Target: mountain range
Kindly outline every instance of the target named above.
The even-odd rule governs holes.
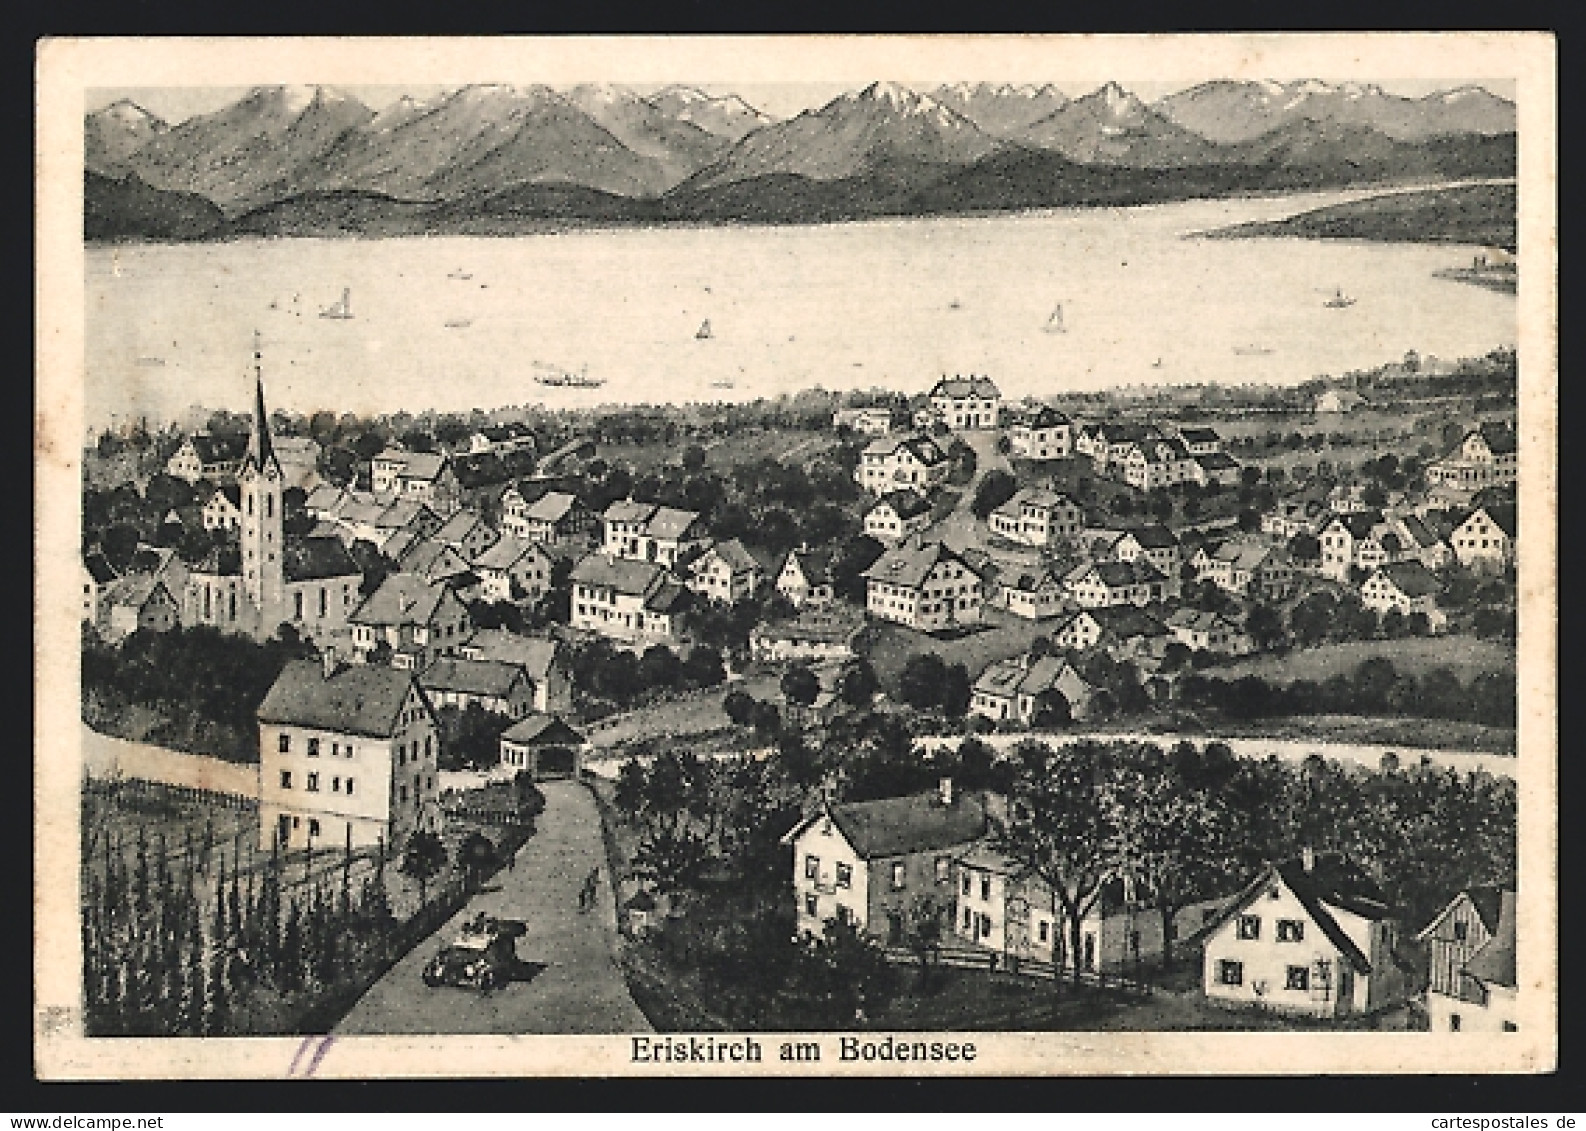
[[[619,86],[465,86],[424,101],[405,97],[378,111],[331,87],[260,87],[227,107],[171,125],[126,99],[85,116],[85,160],[94,212],[84,227],[88,238],[201,239],[245,235],[505,231],[545,222],[802,221],[1093,204],[1126,204],[1237,192],[1337,186],[1407,179],[1513,176],[1515,106],[1481,88],[1463,88],[1408,100],[1374,86],[1213,81],[1148,104],[1114,82],[1072,100],[1053,87],[956,83],[925,92],[881,81],[778,121],[740,99],[675,85],[647,96]]]

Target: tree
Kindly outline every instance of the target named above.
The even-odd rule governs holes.
[[[844,703],[853,707],[861,707],[868,706],[879,689],[879,682],[873,667],[865,657],[858,657],[845,668],[839,681],[839,695]]]
[[[684,448],[681,459],[681,465],[686,472],[697,473],[704,468],[706,461],[706,451],[700,444],[691,444]]]
[[[916,653],[907,660],[899,677],[899,696],[906,703],[920,710],[928,710],[941,704],[946,686],[947,668],[943,660],[934,653]]]
[[[674,826],[662,826],[648,829],[633,857],[632,870],[634,877],[647,882],[662,894],[673,894],[689,889],[697,882],[709,858],[705,839],[693,830]]]
[[[820,681],[811,669],[803,665],[796,665],[789,668],[781,678],[780,689],[787,700],[802,707],[808,707],[814,703],[820,692]]]
[[[716,686],[724,682],[726,675],[723,657],[720,649],[713,646],[700,644],[693,647],[682,664],[680,671],[681,681],[687,685],[700,688]]]
[[[474,888],[498,866],[498,859],[495,845],[479,831],[471,831],[457,848],[456,865],[464,874],[465,882],[470,888]]]
[[[749,726],[753,723],[756,702],[753,697],[740,689],[734,688],[723,697],[723,709],[732,722],[740,726]]]
[[[1321,547],[1319,539],[1316,535],[1302,531],[1294,535],[1288,543],[1289,553],[1296,563],[1308,563],[1321,561]]]
[[[643,687],[667,690],[677,687],[682,671],[682,663],[672,649],[660,644],[654,644],[645,650],[638,667],[638,677]]]
[[[929,895],[924,895],[917,898],[908,910],[906,937],[909,948],[916,954],[920,969],[919,987],[922,991],[927,987],[930,968],[938,958],[945,927],[944,919],[953,913],[950,906],[945,908]]]
[[[995,839],[1000,849],[1039,875],[1055,892],[1068,929],[1069,954],[1076,983],[1081,976],[1082,923],[1101,894],[1102,886],[1111,874],[1108,845],[1113,841],[1112,807],[1107,804],[1104,789],[1104,750],[1092,742],[1064,747],[1056,751],[1043,743],[1025,742],[1015,749],[1009,795],[1011,820]]]
[[[412,834],[407,841],[399,871],[417,880],[420,885],[420,904],[427,904],[427,883],[444,869],[448,859],[445,846],[434,832],[420,830]]]
[[[1263,603],[1252,603],[1248,610],[1245,619],[1245,629],[1259,649],[1267,650],[1282,642],[1285,632],[1282,619],[1278,611],[1271,606]]]
[[[1012,498],[1017,491],[1017,482],[1012,475],[999,469],[993,469],[986,472],[977,485],[970,509],[975,516],[983,521],[998,507]]]

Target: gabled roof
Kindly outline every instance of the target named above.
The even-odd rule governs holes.
[[[1083,563],[1072,569],[1065,580],[1075,584],[1093,573],[1109,588],[1116,588],[1159,581],[1163,579],[1163,574],[1143,558],[1128,562],[1118,561],[1103,561]]]
[[[415,680],[412,672],[380,665],[366,664],[343,666],[326,680],[320,662],[312,660],[289,660],[257,710],[257,718],[262,722],[307,726],[329,731],[389,738],[394,732],[399,712]]]
[[[1218,443],[1222,441],[1218,432],[1210,427],[1179,427],[1178,434],[1183,441],[1188,444],[1209,443]]]
[[[562,745],[567,746],[583,745],[587,740],[583,734],[555,716],[540,714],[530,714],[502,733],[501,741],[512,744],[526,746]]]
[[[927,437],[917,435],[904,438],[902,446],[917,460],[926,467],[935,466],[947,460],[946,452],[933,440]]]
[[[1502,891],[1498,924],[1493,936],[1465,965],[1463,972],[1483,982],[1513,988],[1517,988],[1516,955],[1516,892]]]
[[[980,694],[1011,698],[1017,693],[1019,685],[1025,674],[1025,670],[1018,657],[995,662],[986,668],[973,684],[973,691]]]
[[[794,561],[806,582],[812,586],[829,584],[831,580],[830,568],[835,553],[830,549],[809,550],[805,549],[796,549],[789,552],[781,566],[785,570],[787,561]]]
[[[430,536],[433,540],[451,545],[459,545],[476,533],[479,528],[488,529],[479,515],[467,510],[457,510]]]
[[[1405,515],[1398,520],[1402,533],[1411,545],[1424,549],[1437,545],[1441,540],[1422,519],[1414,515]]]
[[[1234,569],[1247,571],[1256,569],[1270,558],[1276,558],[1281,561],[1280,547],[1254,541],[1235,539],[1221,544],[1208,555],[1214,561],[1228,564]]]
[[[396,562],[404,573],[413,574],[432,581],[466,572],[469,567],[467,561],[450,545],[431,539],[414,542]]]
[[[928,512],[931,508],[929,501],[917,492],[908,488],[902,488],[882,495],[873,510],[883,505],[889,506],[900,519],[909,519]]]
[[[103,596],[108,605],[141,609],[157,596],[158,591],[163,590],[168,598],[174,602],[175,598],[171,594],[163,579],[156,575],[139,573],[114,579],[106,589]]]
[[[717,543],[702,555],[696,562],[713,555],[720,558],[733,573],[747,572],[764,569],[760,563],[737,538]]]
[[[524,678],[524,671],[518,666],[497,661],[444,657],[436,660],[420,674],[419,683],[424,689],[494,697],[504,697],[509,694],[515,683]]]
[[[640,502],[631,498],[626,498],[613,501],[607,506],[602,517],[609,522],[642,522],[648,519],[657,509],[655,504]]]
[[[398,563],[415,546],[424,540],[417,531],[410,529],[403,529],[397,531],[384,541],[380,549],[382,554]],[[331,523],[321,523],[315,528],[317,533],[321,527],[328,527],[327,534],[338,529]]]
[[[1485,422],[1465,434],[1452,451],[1457,452],[1472,435],[1479,435],[1490,451],[1496,454],[1514,454],[1517,450],[1517,437],[1515,431],[1506,425],[1498,422]]]
[[[391,503],[374,521],[375,528],[396,530],[407,527],[429,509],[422,501],[411,499],[403,499]]]
[[[1157,619],[1133,604],[1085,610],[1079,615],[1089,615],[1108,634],[1120,640],[1148,637],[1158,637],[1168,635],[1170,630]]]
[[[478,630],[463,647],[469,652],[477,654],[478,658],[516,665],[524,669],[530,677],[538,682],[543,682],[554,665],[560,644],[556,639],[524,636],[503,628]]]
[[[1381,574],[1407,597],[1414,598],[1425,596],[1434,596],[1440,592],[1442,587],[1435,575],[1423,564],[1415,559],[1384,564],[1376,569],[1373,575]]]
[[[1145,549],[1164,549],[1178,547],[1179,541],[1168,527],[1158,524],[1151,524],[1124,532],[1126,536],[1132,536],[1136,543]]]
[[[1037,508],[1050,510],[1064,504],[1077,505],[1067,494],[1040,487],[1027,487],[1020,489],[1005,502],[996,508],[997,512],[1013,517],[1018,515],[1024,507]]]
[[[958,847],[979,839],[989,833],[991,826],[985,794],[976,792],[959,793],[951,805],[943,805],[937,793],[933,792],[900,797],[832,805],[804,821],[789,834],[787,840],[827,815],[860,857],[865,860]]]
[[[338,537],[309,536],[286,544],[284,555],[284,575],[286,581],[293,582],[362,577],[362,571],[342,541]]]
[[[1516,537],[1517,527],[1517,507],[1513,504],[1505,503],[1481,507],[1471,512],[1460,525],[1462,525],[1477,514],[1484,514],[1508,536],[1512,539]]]
[[[942,396],[960,398],[969,396],[999,398],[1001,394],[994,382],[988,378],[980,377],[961,378],[962,377],[940,379],[928,395],[933,397]]]
[[[1070,423],[1069,416],[1050,406],[1044,405],[1032,413],[1026,415],[1015,423],[1019,426],[1027,427],[1032,430],[1039,430],[1066,425]]]
[[[1316,854],[1311,871],[1307,871],[1299,858],[1270,866],[1202,928],[1201,935],[1209,934],[1249,907],[1275,880],[1280,880],[1302,904],[1311,918],[1358,973],[1369,974],[1372,968],[1367,957],[1343,929],[1330,909],[1330,905],[1374,921],[1391,918],[1391,911],[1383,901],[1381,889],[1354,864],[1340,854]]]
[[[1375,528],[1382,523],[1383,517],[1380,511],[1369,510],[1334,515],[1323,530],[1328,529],[1335,524],[1342,524],[1354,539],[1363,539],[1369,537]]]
[[[248,437],[238,435],[199,433],[190,438],[191,444],[201,463],[206,466],[236,462],[242,459],[246,452],[249,441]]]
[[[646,596],[643,603],[646,611],[657,613],[671,613],[688,601],[688,590],[678,581],[669,575],[663,575],[659,583]]]
[[[234,482],[228,482],[218,486],[207,502],[212,503],[221,498],[233,508],[240,510],[241,497],[240,492],[240,485]]]
[[[424,480],[434,480],[440,476],[448,463],[449,457],[442,453],[414,452],[401,453],[403,466],[398,476],[405,479]]]
[[[1191,457],[1204,469],[1208,471],[1225,470],[1239,466],[1237,460],[1225,453],[1219,451]]]
[[[1462,899],[1468,899],[1490,935],[1496,933],[1500,920],[1503,889],[1496,886],[1476,886],[1462,890],[1417,934],[1417,938],[1423,940],[1430,936]]]
[[[1054,689],[1067,673],[1070,680],[1078,680],[1081,684],[1086,683],[1061,656],[1047,655],[1032,662],[1016,688],[1021,695],[1038,696]]]
[[[664,506],[655,509],[646,522],[645,529],[646,535],[653,538],[671,540],[682,538],[699,520],[699,512]]]
[[[345,500],[346,494],[342,488],[330,482],[321,482],[308,493],[305,500],[305,508],[310,510],[325,511],[333,510]]]
[[[571,575],[571,580],[576,583],[613,589],[620,593],[637,596],[645,595],[658,584],[665,572],[663,568],[653,563],[615,558],[598,552],[587,555],[576,564]]]
[[[1020,573],[1010,581],[1004,581],[1005,586],[1018,592],[1035,592],[1041,589],[1061,585],[1061,578],[1050,568],[1043,568],[1037,571]]]
[[[553,523],[560,521],[572,510],[577,503],[576,495],[564,492],[549,491],[527,506],[524,512],[525,517],[532,520]]]
[[[920,588],[930,573],[941,561],[959,562],[972,573],[977,572],[957,554],[939,541],[926,545],[917,547],[906,544],[889,549],[868,569],[861,576],[869,580],[883,582],[909,588]]]
[[[96,584],[103,586],[120,577],[103,554],[97,551],[92,551],[83,557],[84,566]]]
[[[357,608],[349,619],[352,623],[384,626],[425,625],[431,620],[449,591],[440,581],[432,582],[412,572],[399,572],[388,575],[377,589]]]
[[[473,563],[476,569],[494,569],[505,570],[510,568],[527,556],[542,554],[537,543],[521,540],[511,535],[503,535],[477,557]]]

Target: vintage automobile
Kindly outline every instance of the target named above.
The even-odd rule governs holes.
[[[444,947],[424,968],[423,978],[427,986],[458,986],[475,988],[487,993],[510,982],[516,962],[515,940],[526,933],[526,924],[520,921],[500,919],[481,913],[464,925],[450,945]]]

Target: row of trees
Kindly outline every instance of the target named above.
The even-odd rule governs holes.
[[[696,644],[683,655],[664,645],[651,645],[640,655],[617,647],[604,637],[572,643],[568,648],[567,661],[575,696],[581,700],[586,710],[605,708],[625,709],[656,693],[695,690],[719,685],[727,678],[721,650],[706,644]]]

